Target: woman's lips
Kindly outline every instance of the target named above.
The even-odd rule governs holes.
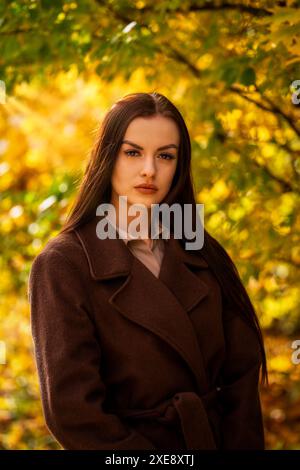
[[[144,194],[151,194],[156,192],[158,190],[156,189],[151,188],[139,187],[135,187],[135,189]]]

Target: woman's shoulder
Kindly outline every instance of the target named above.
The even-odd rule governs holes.
[[[80,272],[84,271],[84,267],[88,268],[82,247],[74,231],[59,233],[48,240],[42,249],[33,260],[31,269],[33,269],[37,266],[46,266],[46,269],[51,270],[59,269],[66,265],[70,269],[74,269]]]
[[[40,253],[47,253],[50,251],[54,251],[69,256],[79,248],[80,244],[78,239],[74,231],[66,232],[60,233],[60,232],[56,235],[49,238],[44,247]]]
[[[87,292],[89,288],[88,278],[88,273],[89,267],[80,243],[77,238],[75,233],[69,232],[56,235],[50,238],[39,253],[35,257],[32,262],[30,267],[27,285],[27,298],[31,302],[38,298],[46,304],[51,302],[59,293],[60,299],[72,299],[72,303],[77,299],[89,298]]]

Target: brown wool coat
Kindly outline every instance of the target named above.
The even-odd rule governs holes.
[[[130,251],[121,239],[99,240],[96,235],[96,225],[100,218],[95,218],[75,231],[53,237],[32,263],[28,287],[30,305],[32,334],[44,415],[48,429],[64,449],[102,450],[149,449],[181,450],[222,449],[265,449],[264,430],[259,391],[259,374],[261,355],[256,335],[237,313],[222,308],[221,289],[204,258],[196,256],[194,251],[184,251],[176,239],[167,240],[159,278],[155,277]]]

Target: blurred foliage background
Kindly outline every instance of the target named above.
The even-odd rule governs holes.
[[[50,237],[57,233],[72,202],[100,122],[114,101],[128,93],[139,91],[157,91],[164,94],[179,107],[189,128],[193,149],[193,170],[199,203],[205,203],[205,222],[207,230],[221,242],[233,258],[257,311],[264,330],[270,376],[270,388],[261,390],[268,449],[300,449],[300,365],[292,362],[292,341],[300,337],[300,212],[300,106],[292,102],[292,96],[297,90],[290,84],[300,78],[300,1],[234,1],[85,0],[75,1],[41,0],[2,0],[0,7],[0,79],[5,83],[0,106],[0,226],[1,241],[0,338],[7,347],[0,368],[0,449],[61,449],[46,427],[42,412],[30,330],[27,282],[32,261]]]

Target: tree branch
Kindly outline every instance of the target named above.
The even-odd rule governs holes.
[[[256,166],[262,170],[266,173],[267,173],[270,178],[276,181],[282,186],[283,190],[283,192],[299,192],[299,190],[295,189],[290,183],[283,179],[278,176],[274,175],[267,166],[263,165],[258,163],[257,160],[251,158],[251,162]]]
[[[271,107],[274,113],[282,117],[290,126],[299,137],[300,137],[300,130],[296,125],[293,120],[293,118],[284,111],[276,104],[269,98],[261,93],[258,86],[256,84],[256,90],[262,94],[264,100],[266,100]]]
[[[239,11],[243,13],[248,13],[254,16],[259,16],[257,17],[266,16],[272,16],[273,14],[272,12],[264,8],[253,7],[240,4],[233,4],[229,2],[222,2],[222,5],[213,5],[209,4],[205,5],[191,5],[188,11],[210,11],[235,10]]]
[[[250,162],[261,170],[265,172],[272,180],[274,180],[280,184],[282,188],[283,192],[293,192],[300,193],[300,188],[296,186],[296,187],[288,181],[278,176],[273,174],[271,170],[265,165],[261,164],[255,159],[250,157],[249,160]],[[238,149],[230,139],[227,134],[223,133],[221,135],[221,141],[223,144],[226,140],[230,140],[229,144],[231,149],[238,153],[240,152],[240,146]]]
[[[162,44],[164,44],[164,48],[168,48],[171,53],[169,57],[174,59],[178,62],[186,66],[196,78],[200,78],[201,75],[199,69],[192,64],[192,63],[188,61],[187,57],[170,45],[170,44],[166,42]],[[165,50],[162,49],[159,51],[165,55]]]
[[[190,12],[209,12],[229,10],[234,10],[239,11],[242,13],[248,13],[254,16],[259,17],[272,16],[273,12],[264,8],[247,6],[242,4],[233,4],[229,2],[224,2],[220,5],[212,4],[207,2],[207,4],[202,5],[192,4],[186,9],[179,7],[174,9],[170,8],[167,8],[163,11],[173,13],[181,13],[186,14]],[[137,10],[143,14],[148,13],[154,13],[153,8],[149,6],[145,6],[145,7]]]
[[[249,102],[254,104],[258,107],[263,110],[279,116],[283,118],[289,125],[294,131],[296,135],[300,137],[300,130],[295,124],[291,116],[289,116],[286,112],[281,109],[269,98],[262,94],[257,85],[255,85],[256,91],[259,92],[263,100],[265,100],[269,105],[268,107],[263,103],[256,100],[244,94],[241,89],[233,85],[229,87],[230,91],[237,94],[241,97]]]
[[[249,102],[256,105],[259,108],[265,111],[273,113],[272,109],[271,109],[262,103],[244,94],[241,89],[233,85],[232,84],[229,88],[230,91],[236,94],[237,94],[244,99]]]
[[[0,35],[3,36],[9,36],[13,35],[20,34],[37,31],[39,29],[35,28],[36,29],[30,28],[23,28],[25,29],[20,28],[19,29],[4,31],[0,31]]]

